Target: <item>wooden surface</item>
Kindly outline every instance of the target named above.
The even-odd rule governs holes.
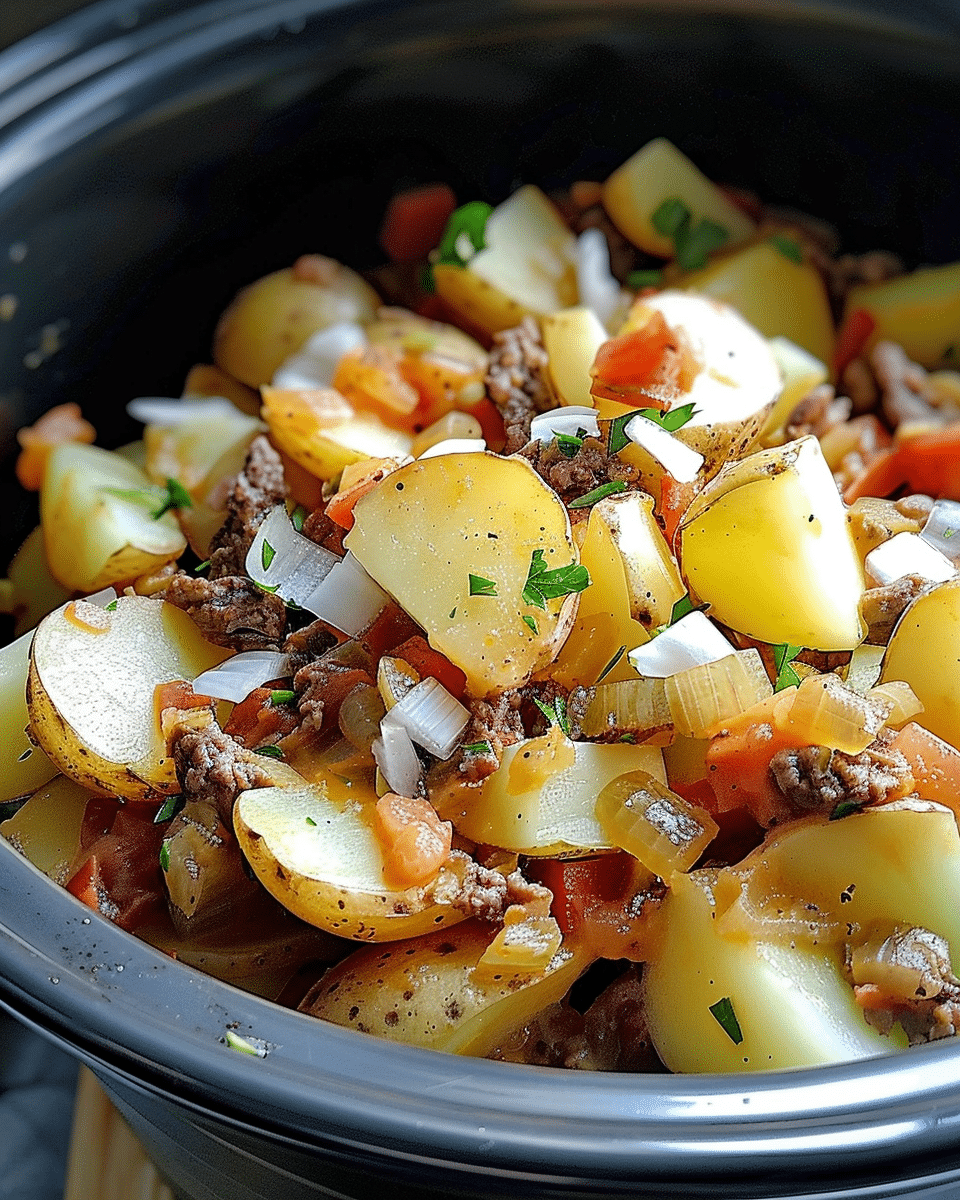
[[[64,1200],[174,1200],[173,1192],[162,1181],[132,1132],[107,1098],[93,1074],[85,1068],[81,1068],[78,1083],[64,1194]]]

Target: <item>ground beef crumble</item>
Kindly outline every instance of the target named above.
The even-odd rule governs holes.
[[[246,555],[260,524],[271,509],[284,502],[286,495],[283,467],[279,456],[264,435],[253,438],[244,467],[237,479],[227,503],[227,516],[224,524],[211,541],[209,576],[210,580],[244,574]]]
[[[611,455],[599,438],[586,437],[575,455],[569,458],[560,450],[555,439],[545,443],[531,442],[519,452],[567,505],[603,484],[613,481],[621,481],[630,486],[636,485],[639,475],[638,470],[615,454]],[[575,508],[569,512],[572,523],[588,519],[590,508]]]
[[[889,746],[894,734],[884,729],[861,754],[852,755],[818,745],[780,751],[771,760],[770,771],[780,790],[796,814],[814,811],[831,812],[841,801],[861,806],[901,799],[912,792],[915,780],[905,755]]]
[[[227,576],[211,579],[180,572],[174,575],[161,596],[188,613],[208,641],[239,651],[275,648],[284,636],[287,614],[285,603],[277,596],[262,590],[246,576]]]
[[[868,627],[867,644],[884,645],[888,643],[894,627],[907,606],[929,586],[929,581],[916,574],[902,576],[888,584],[867,589],[861,597],[860,612]]]
[[[545,376],[547,357],[536,321],[531,317],[525,317],[519,326],[494,334],[485,384],[489,396],[497,407],[503,419],[506,433],[505,454],[513,453],[528,442],[532,417],[553,407],[554,401]]]
[[[250,788],[268,786],[273,782],[269,771],[257,763],[254,755],[214,724],[201,729],[179,729],[173,735],[171,751],[180,788],[186,800],[201,800],[213,805],[224,822],[230,824],[233,804],[240,792]]]
[[[446,880],[435,886],[434,897],[437,902],[450,905],[467,915],[491,922],[502,921],[506,909],[512,905],[548,907],[552,896],[549,889],[526,879],[518,868],[506,874],[495,868],[483,866],[463,851],[455,849],[451,851],[448,861],[449,870]]]

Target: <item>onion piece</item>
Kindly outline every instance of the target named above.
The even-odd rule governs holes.
[[[177,398],[144,396],[135,398],[126,404],[127,415],[143,424],[169,428],[199,420],[230,419],[245,415],[234,403],[223,397],[209,397],[186,400]]]
[[[773,689],[759,653],[755,648],[735,652],[709,663],[688,668],[669,677],[665,682],[665,693],[676,733],[684,737],[703,738],[710,737],[716,728],[748,708],[773,694]]]
[[[438,442],[429,447],[418,456],[420,460],[448,454],[463,453],[476,453],[486,451],[487,445],[483,438],[474,439],[466,438],[449,438]]]
[[[246,572],[254,582],[274,592],[284,600],[314,611],[307,602],[340,560],[334,553],[317,545],[295,530],[283,505],[278,505],[272,509],[259,527],[245,559]]]
[[[957,565],[960,564],[960,502],[939,498],[935,502],[919,536]]]
[[[789,721],[810,744],[853,755],[860,754],[875,739],[894,707],[893,701],[872,689],[868,696],[861,695],[845,684],[833,673],[813,674],[802,679],[789,710]]]
[[[371,749],[379,770],[391,790],[400,796],[415,797],[419,795],[422,775],[422,768],[409,734],[402,724],[392,719],[389,712],[380,723],[380,736],[373,741]]]
[[[331,570],[314,591],[300,602],[302,606],[338,630],[352,637],[368,627],[389,601],[389,597],[367,573],[353,554],[349,550],[343,559],[338,559]]]
[[[402,725],[413,741],[438,758],[447,759],[453,753],[469,720],[469,711],[434,678],[426,677],[412,687],[391,707],[385,720]]]
[[[672,732],[673,723],[665,693],[664,681],[659,678],[639,678],[598,684],[581,720],[581,729],[584,737],[589,738],[629,734],[640,735],[639,740],[646,740],[655,734]]]
[[[628,653],[628,659],[641,676],[665,678],[692,667],[704,665],[732,654],[735,648],[701,611],[692,611],[648,642]]]
[[[530,430],[530,440],[543,442],[552,440],[556,435],[577,436],[579,430],[584,430],[587,436],[596,438],[600,436],[597,410],[589,407],[577,405],[569,405],[553,409],[536,415],[532,418]]]
[[[882,543],[867,554],[864,563],[868,575],[881,587],[907,575],[915,574],[932,582],[942,582],[955,576],[958,571],[949,558],[918,533],[902,532]]]
[[[631,441],[645,450],[679,482],[693,482],[704,462],[704,456],[686,445],[654,421],[639,415],[625,424],[624,431]]]
[[[579,296],[582,304],[592,310],[605,327],[609,327],[613,319],[624,304],[624,294],[618,281],[611,272],[609,246],[603,233],[598,228],[588,228],[577,237],[575,266]]]
[[[331,387],[338,364],[344,355],[353,350],[366,348],[368,341],[366,333],[360,324],[345,321],[335,323],[316,332],[299,350],[282,362],[275,372],[271,382],[272,386],[280,389],[303,390]]]
[[[236,654],[193,679],[193,689],[196,694],[236,703],[240,703],[253,691],[267,681],[286,677],[290,672],[291,660],[289,655],[276,651],[256,650]]]

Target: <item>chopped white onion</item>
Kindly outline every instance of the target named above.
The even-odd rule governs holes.
[[[295,530],[283,505],[277,505],[267,516],[259,527],[245,559],[246,572],[255,582],[275,592],[285,601],[309,608],[307,601],[316,591],[321,582],[340,560],[334,553],[317,545]]]
[[[448,438],[436,443],[419,455],[420,460],[448,454],[484,452],[487,448],[485,439],[455,438]]]
[[[127,403],[126,410],[129,416],[142,423],[162,427],[172,427],[198,420],[227,420],[238,417],[248,418],[229,400],[223,397],[207,397],[199,399],[183,399],[163,397],[138,397]]]
[[[960,503],[952,500],[940,499],[935,502],[924,526],[920,532],[922,538],[956,564],[960,564]]]
[[[390,718],[389,712],[380,723],[380,736],[373,741],[371,749],[378,768],[392,791],[401,796],[415,797],[419,794],[422,768],[409,734],[402,724]]]
[[[597,410],[579,405],[571,405],[560,407],[535,415],[531,422],[530,441],[549,441],[558,434],[575,437],[581,429],[588,436],[596,438],[600,435]]]
[[[647,643],[629,652],[628,659],[642,677],[665,678],[687,669],[717,661],[735,652],[735,648],[731,644],[703,612],[696,610],[683,617]]]
[[[338,365],[343,356],[352,350],[367,347],[367,337],[363,327],[354,322],[338,322],[319,330],[295,353],[282,362],[273,375],[272,386],[282,389],[312,389],[330,387]]]
[[[643,448],[654,458],[679,482],[693,482],[703,464],[703,456],[686,445],[654,421],[639,415],[632,418],[624,427],[624,432],[636,444]]]
[[[914,574],[932,582],[942,582],[955,576],[958,571],[949,558],[919,534],[903,532],[882,543],[867,554],[864,563],[867,574],[879,585],[886,585],[904,576]]]
[[[368,627],[389,601],[389,597],[369,575],[350,551],[341,559],[337,560],[333,568],[311,595],[304,598],[301,606],[345,634],[354,636]]]
[[[204,695],[238,704],[257,688],[267,681],[282,678],[289,674],[291,662],[289,655],[276,651],[263,650],[238,653],[193,679],[193,690],[198,695]]]
[[[583,231],[577,239],[576,254],[576,272],[578,289],[581,303],[592,310],[606,328],[623,303],[623,294],[620,284],[611,272],[608,242],[603,233],[598,228],[590,228]]]
[[[389,711],[388,720],[402,724],[414,741],[436,757],[445,760],[452,754],[469,720],[469,711],[434,678],[426,677],[411,688]]]

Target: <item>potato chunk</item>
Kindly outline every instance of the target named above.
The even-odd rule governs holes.
[[[355,505],[355,525],[344,541],[371,577],[426,630],[431,645],[463,670],[470,694],[478,697],[522,685],[537,668],[552,660],[576,615],[578,560],[565,507],[525,460],[484,453],[456,453],[415,461],[394,472]],[[567,568],[568,594],[543,597]]]

